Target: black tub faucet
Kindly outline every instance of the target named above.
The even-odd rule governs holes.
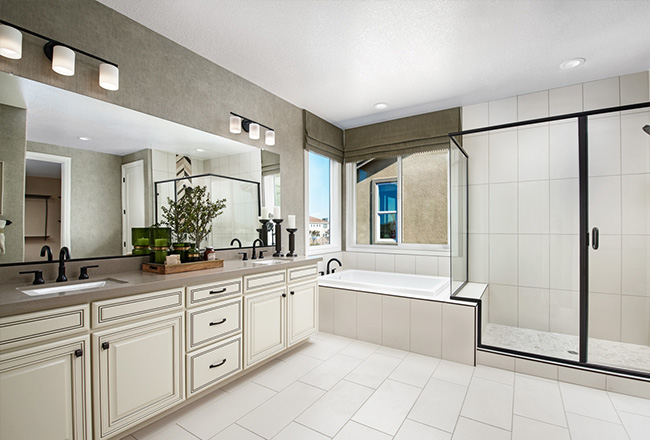
[[[242,244],[240,240],[236,238],[233,238],[230,243],[230,246],[234,246],[233,245],[236,241],[238,244],[238,248],[242,248]]]
[[[342,263],[336,258],[332,258],[328,261],[327,266],[327,274],[334,273],[336,269],[337,268],[334,268],[330,270],[330,264],[333,262],[339,263],[338,264],[340,268],[342,265]]]
[[[47,253],[47,261],[50,262],[52,261],[52,253],[51,249],[49,245],[45,245],[41,248],[40,255],[41,257],[45,257]]]
[[[69,249],[65,246],[60,249],[59,258],[59,273],[56,282],[64,282],[68,280],[65,274],[65,259],[70,260],[70,256]]]
[[[258,238],[254,240],[253,245],[252,255],[251,259],[257,259],[256,250],[256,245],[259,241],[259,245],[264,246],[264,244],[262,240]]]

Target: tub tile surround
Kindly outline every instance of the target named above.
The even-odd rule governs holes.
[[[287,354],[228,384],[185,407],[127,436],[122,440],[239,439],[392,439],[400,440],[516,439],[587,439],[592,440],[645,439],[650,425],[650,400],[617,393],[624,388],[606,378],[606,389],[589,388],[572,383],[575,379],[555,368],[548,379],[527,375],[532,364],[520,363],[515,371],[515,362],[496,368],[483,365],[470,366],[399,350],[384,350],[379,346],[327,333],[319,332],[307,343]],[[270,389],[264,385],[280,378],[287,384],[281,390]],[[312,381],[323,374],[332,380],[325,389]],[[313,357],[310,353],[320,353],[321,357]],[[334,366],[347,364],[342,370]],[[627,384],[632,381],[616,378]],[[592,381],[601,381],[597,375]]]
[[[490,284],[488,323],[577,336],[579,274],[577,123],[559,121],[548,124],[465,136],[464,145],[469,155],[469,281]],[[599,226],[601,233],[601,249],[590,253],[591,318],[589,335],[594,338],[650,346],[650,286],[647,257],[650,253],[650,212],[650,138],[639,128],[650,122],[650,112],[644,109],[590,118],[590,223]],[[463,130],[542,117],[650,101],[649,71],[462,107]]]

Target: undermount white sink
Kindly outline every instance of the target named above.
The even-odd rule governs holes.
[[[280,264],[284,262],[284,261],[281,260],[270,259],[266,260],[254,260],[250,261],[252,264],[265,265]]]
[[[127,283],[128,282],[116,279],[104,279],[102,280],[81,282],[77,283],[60,283],[55,286],[45,287],[23,288],[18,288],[18,290],[27,295],[32,296],[36,296],[61,293],[75,292],[79,291],[113,286]]]

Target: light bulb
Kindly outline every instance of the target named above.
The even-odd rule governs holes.
[[[52,64],[52,69],[56,72],[62,75],[67,76],[73,76],[75,71],[75,55],[74,51],[64,46],[57,45],[53,47]]]
[[[251,123],[249,126],[249,138],[255,140],[260,139],[260,125],[256,123]]]
[[[22,56],[22,33],[18,30],[12,27],[5,25],[0,25],[0,55],[12,59],[20,59]]]
[[[238,134],[241,133],[241,118],[237,116],[231,114],[230,119],[230,132],[234,134]]]
[[[275,134],[274,130],[267,130],[265,133],[265,144],[269,146],[274,146],[275,144]]]
[[[99,83],[101,87],[107,90],[114,91],[119,89],[119,70],[116,66],[105,63],[100,64],[99,77]]]

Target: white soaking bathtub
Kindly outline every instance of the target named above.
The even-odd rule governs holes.
[[[320,287],[326,287],[397,296],[420,299],[443,301],[449,300],[449,277],[428,276],[396,273],[359,270],[342,270],[342,271],[319,277],[318,282]]]

